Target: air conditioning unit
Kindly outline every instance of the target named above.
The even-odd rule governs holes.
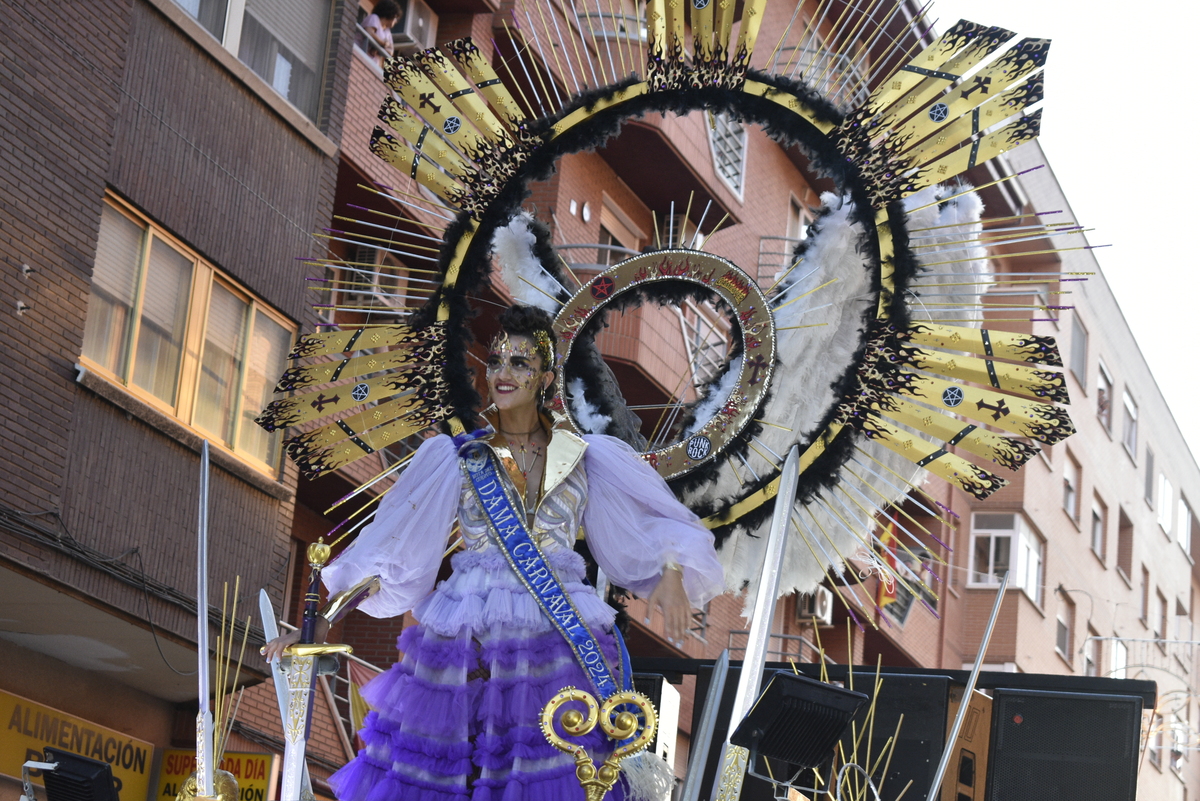
[[[818,586],[813,593],[798,595],[796,617],[798,622],[806,624],[810,623],[822,626],[832,625],[833,605],[833,595],[831,590],[822,586]]]
[[[393,256],[376,248],[360,245],[355,248],[353,261],[357,264],[355,269],[365,272],[354,273],[355,281],[362,283],[370,283],[377,302],[392,307],[405,307],[405,269]],[[364,273],[373,269],[375,274],[369,275]]]
[[[401,18],[396,26],[392,29],[393,41],[397,51],[406,55],[410,55],[433,47],[435,43],[438,18],[431,8],[422,0],[400,0]]]

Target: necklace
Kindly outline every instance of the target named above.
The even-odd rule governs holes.
[[[526,443],[515,443],[512,439],[508,439],[510,451],[513,452],[523,477],[527,478],[530,472],[536,465],[538,460],[542,455],[542,449],[536,442],[530,441]]]
[[[532,430],[525,432],[512,432],[499,428],[500,431],[507,436],[529,436],[538,431],[541,427],[540,423]]]

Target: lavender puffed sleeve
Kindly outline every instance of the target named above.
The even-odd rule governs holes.
[[[589,549],[611,582],[646,597],[658,583],[665,565],[672,562],[682,567],[684,588],[693,606],[701,606],[724,590],[723,572],[716,555],[713,535],[699,521],[696,515],[679,502],[660,475],[622,441],[605,435],[587,435],[584,463],[588,479],[588,500],[582,517]]]
[[[323,582],[331,594],[344,590],[373,575],[380,576],[381,589],[357,608],[379,618],[398,616],[411,609],[432,590],[459,504],[463,480],[455,448],[450,436],[440,435],[423,442],[402,475],[382,499],[373,522],[322,571]]]

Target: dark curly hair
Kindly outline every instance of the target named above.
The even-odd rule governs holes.
[[[534,342],[538,352],[543,360],[543,369],[553,371],[555,367],[555,355],[557,340],[553,327],[553,320],[547,312],[539,308],[525,305],[513,305],[504,310],[498,318],[499,327],[509,335],[522,335],[530,337]],[[556,384],[552,383],[546,393],[547,397],[554,397]]]
[[[382,20],[388,19],[397,20],[399,19],[400,14],[398,5],[392,0],[380,0],[374,7],[372,12]]]

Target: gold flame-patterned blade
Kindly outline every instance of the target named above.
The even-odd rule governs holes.
[[[981,428],[973,424],[965,424],[951,416],[919,406],[901,398],[892,398],[887,408],[877,409],[884,416],[922,432],[944,443],[943,447],[956,446],[1005,468],[1017,470],[1041,450],[1037,446]]]
[[[430,364],[410,367],[401,372],[366,380],[330,386],[274,401],[262,412],[257,422],[269,431],[295,426],[373,402],[383,401],[404,393],[421,391],[433,396],[441,392],[444,382],[441,367]]]
[[[452,57],[467,74],[470,79],[504,121],[513,129],[519,128],[526,120],[526,116],[492,66],[483,56],[469,36],[449,42],[445,45]]]
[[[275,388],[275,392],[291,392],[301,389],[391,370],[404,369],[427,363],[434,359],[444,358],[445,342],[435,342],[407,348],[400,348],[379,354],[369,354],[353,358],[324,362],[314,365],[290,367],[283,375]]]
[[[916,398],[933,406],[1021,436],[1025,436],[1052,445],[1066,438],[1076,431],[1067,411],[1053,405],[1031,401],[965,384],[956,383],[922,375],[903,368],[897,375],[898,390],[901,394]]]
[[[310,333],[300,338],[288,357],[293,359],[350,353],[358,350],[394,347],[398,346],[409,347],[424,343],[443,342],[445,337],[445,326],[439,322],[429,326],[417,328],[401,325],[364,327],[353,329],[332,330]]]
[[[381,106],[378,117],[407,141],[414,151],[431,160],[444,170],[465,183],[471,180],[478,172],[477,168],[471,164],[435,133],[431,127],[408,112],[404,105],[393,97],[387,97]]]
[[[739,33],[738,43],[733,55],[732,66],[736,74],[743,75],[749,66],[763,20],[767,0],[745,0]]]
[[[395,408],[405,408],[408,412],[386,423],[361,434],[353,433],[354,429],[349,422],[367,415],[374,410],[347,419],[345,430],[337,423],[319,430],[335,429],[341,436],[336,444],[324,447],[315,447],[305,441],[305,434],[286,442],[289,453],[305,477],[311,479],[338,469],[420,432],[439,422],[447,414],[444,410],[432,406],[414,397],[409,397],[395,402]]]
[[[902,430],[873,415],[868,415],[863,427],[863,432],[869,441],[877,442],[981,500],[985,499],[990,495],[1007,484],[1007,480],[986,471],[965,459],[919,437]]]
[[[996,389],[1050,402],[1069,403],[1069,396],[1063,374],[1024,366],[918,348],[913,348],[910,362],[915,368],[952,378],[986,384]]]
[[[433,80],[438,87],[459,111],[463,119],[470,120],[494,146],[507,149],[512,147],[513,141],[505,128],[488,107],[484,99],[444,55],[436,49],[429,49],[416,56],[415,60]]]
[[[958,67],[958,62],[952,62],[957,53],[969,47],[972,52],[978,50],[981,42],[985,44],[991,40],[998,39],[993,49],[1016,34],[999,28],[992,28],[965,20],[960,20],[957,24],[945,32],[932,44],[873,91],[862,107],[872,115],[883,111],[905,96],[913,96],[912,105],[916,105],[915,95],[909,95],[921,86],[928,76],[939,75],[947,76],[939,79],[943,88],[958,78],[962,74],[952,71]],[[985,54],[980,54],[976,60],[982,59]]]
[[[436,167],[434,160],[415,150],[411,146],[382,129],[377,127],[374,132],[369,146],[373,153],[417,181],[447,203],[456,206],[462,205],[469,195],[466,188],[449,175]]]
[[[910,180],[905,190],[899,194],[901,198],[926,187],[945,181],[1037,137],[1040,131],[1041,109],[1032,114],[1021,118],[998,131],[963,145],[952,152],[922,167]]]
[[[954,326],[928,322],[915,322],[905,334],[905,338],[915,344],[1034,364],[1062,367],[1063,363],[1055,340],[1051,337],[1029,334]]]
[[[406,103],[462,153],[473,160],[490,149],[491,145],[488,139],[462,114],[424,71],[410,59],[396,56],[389,61],[385,74],[385,82]]]
[[[1044,66],[1049,50],[1049,40],[1026,38],[942,96],[929,98],[932,105],[927,105],[918,97],[911,107],[903,112],[913,114],[903,124],[893,126],[892,136],[908,137],[911,141],[918,141],[948,126],[964,115],[998,97],[1014,84]],[[995,123],[1015,113],[1014,109],[993,119]]]
[[[712,61],[714,45],[713,38],[713,19],[714,5],[720,5],[716,3],[710,2],[701,4],[693,2],[688,3],[691,27],[693,36],[693,49],[696,66],[705,65]]]
[[[954,120],[931,136],[903,151],[903,157],[915,164],[927,162],[948,150],[994,126],[1024,112],[1029,107],[1041,101],[1044,96],[1044,83],[1042,74],[1038,74],[1010,91],[996,97]],[[941,109],[931,108],[930,113],[941,113]],[[916,135],[925,136],[923,128]],[[921,114],[921,118],[928,118],[930,114]]]

